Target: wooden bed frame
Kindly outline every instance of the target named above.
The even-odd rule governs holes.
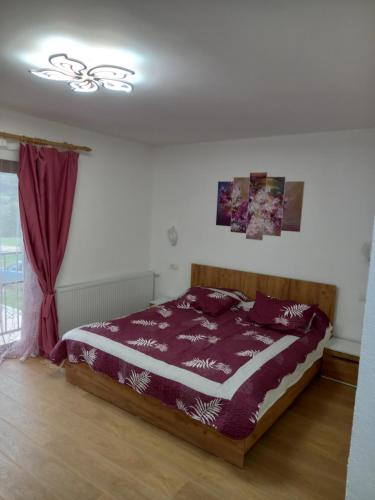
[[[258,422],[254,430],[247,438],[240,440],[231,439],[177,410],[171,409],[155,398],[138,394],[129,387],[118,383],[107,375],[93,372],[85,363],[75,364],[65,363],[66,379],[71,383],[138,416],[151,423],[239,467],[243,467],[246,453],[280,416],[320,371],[321,359],[318,359],[303,375],[263,416]],[[240,271],[196,264],[192,264],[191,286],[205,286],[237,289],[254,299],[257,290],[275,297],[316,304],[325,312],[333,324],[336,295],[336,287],[331,285]]]

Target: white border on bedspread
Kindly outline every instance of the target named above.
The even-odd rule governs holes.
[[[258,420],[285,394],[290,387],[299,381],[307,370],[323,355],[323,351],[328,341],[332,335],[333,328],[330,324],[326,330],[324,338],[319,342],[315,350],[310,352],[303,363],[298,364],[294,372],[285,376],[277,387],[267,392],[263,401],[260,406]]]
[[[229,378],[223,383],[219,383],[187,370],[154,358],[120,343],[94,333],[82,330],[78,328],[68,332],[63,336],[63,340],[71,340],[81,342],[91,346],[142,369],[182,384],[206,395],[226,399],[231,399],[235,393],[243,383],[266,363],[283,351],[300,338],[293,335],[286,335],[262,351],[243,365]]]

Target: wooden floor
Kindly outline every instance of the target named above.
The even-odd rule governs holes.
[[[220,499],[231,500],[297,500],[303,499],[340,500],[344,498],[346,466],[354,401],[354,388],[319,378],[300,396],[292,406],[249,452],[244,471],[232,466],[172,436],[65,382],[62,371],[36,358],[23,363],[11,360],[4,362],[0,367],[0,499],[73,500],[145,499],[208,500]]]

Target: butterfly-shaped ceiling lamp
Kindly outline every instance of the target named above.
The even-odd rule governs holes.
[[[47,69],[33,70],[29,70],[32,74],[41,78],[68,83],[69,87],[75,92],[81,92],[88,93],[96,91],[103,87],[109,90],[119,91],[129,93],[133,90],[133,85],[125,80],[130,76],[134,75],[133,71],[119,66],[103,65],[96,66],[88,69],[86,65],[80,61],[74,59],[68,58],[66,54],[55,54],[49,57],[49,62],[52,67]]]

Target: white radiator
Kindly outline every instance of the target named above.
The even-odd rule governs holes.
[[[153,298],[154,288],[154,274],[151,270],[146,272],[130,274],[119,278],[98,281],[57,287],[56,292],[57,307],[59,320],[59,335],[61,336],[69,330],[78,326],[96,321],[104,321],[123,316],[146,308]]]

